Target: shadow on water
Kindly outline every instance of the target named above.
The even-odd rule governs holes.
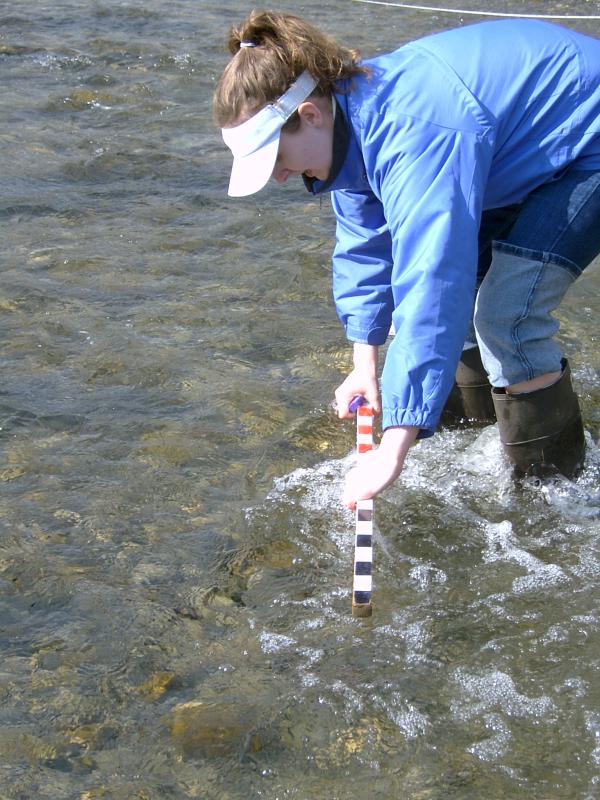
[[[9,800],[122,800],[375,797],[411,800],[596,797],[600,780],[600,701],[598,681],[600,487],[597,264],[577,283],[561,311],[561,337],[572,364],[588,433],[587,468],[576,482],[513,485],[500,453],[496,428],[447,430],[414,448],[402,478],[376,502],[375,613],[367,622],[350,616],[353,519],[338,503],[343,477],[353,460],[354,425],[337,422],[328,407],[333,390],[349,367],[349,354],[330,303],[329,258],[334,239],[331,212],[291,185],[238,203],[225,198],[229,160],[210,120],[210,94],[226,58],[222,44],[226,28],[248,11],[242,2],[223,7],[187,2],[24,2],[1,14],[3,198],[0,207],[0,318],[3,378],[0,407],[0,796]],[[302,10],[335,35],[371,54],[422,34],[467,22],[459,16],[310,1]],[[549,4],[558,12],[581,4]]]

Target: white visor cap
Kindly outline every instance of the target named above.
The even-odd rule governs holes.
[[[278,151],[281,128],[302,102],[311,94],[318,82],[308,71],[304,71],[283,95],[272,103],[266,106],[248,120],[235,127],[222,129],[223,140],[232,152],[234,158],[228,192],[229,196],[238,197],[250,195],[262,189],[268,181],[274,169]]]

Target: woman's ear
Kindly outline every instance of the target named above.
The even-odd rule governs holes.
[[[324,121],[324,117],[323,113],[317,104],[309,100],[307,100],[300,104],[297,109],[298,114],[301,120],[307,124],[314,127],[322,127]]]

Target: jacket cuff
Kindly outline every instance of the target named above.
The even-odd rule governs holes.
[[[382,345],[386,342],[389,332],[389,327],[376,326],[365,328],[352,324],[347,324],[345,330],[348,341],[357,343],[373,345],[377,346]]]
[[[383,432],[388,428],[393,427],[407,426],[416,427],[420,429],[417,435],[417,440],[428,438],[434,435],[437,427],[438,421],[433,419],[432,415],[408,410],[402,410],[383,407],[381,426]]]

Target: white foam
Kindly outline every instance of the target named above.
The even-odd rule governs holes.
[[[320,681],[317,676],[312,673],[305,673],[300,676],[301,684],[306,688],[312,688],[318,685]]]
[[[389,718],[400,730],[407,739],[413,739],[426,734],[430,728],[430,722],[427,716],[419,711],[415,706],[410,703],[398,692],[393,692],[391,696],[378,704],[383,708]]]
[[[335,680],[331,687],[331,691],[343,697],[351,710],[363,711],[364,706],[364,699],[362,694],[339,680]]]
[[[439,431],[435,436],[422,442],[410,452],[398,484],[399,489],[421,490],[429,492],[444,500],[450,507],[457,508],[468,517],[470,522],[476,525],[479,519],[469,507],[474,497],[485,496],[490,504],[512,507],[514,503],[512,475],[502,453],[497,426],[489,426],[481,430],[469,429]],[[402,503],[403,498],[401,494],[397,502]]]
[[[512,736],[509,728],[501,716],[498,713],[484,714],[485,728],[492,732],[492,736],[487,739],[477,743],[468,748],[469,752],[484,761],[495,761],[506,754],[509,750]]]
[[[281,634],[271,633],[263,630],[259,635],[259,641],[261,648],[265,654],[273,654],[289,648],[295,645],[296,641],[291,637]]]
[[[340,502],[344,477],[354,460],[351,455],[344,459],[325,461],[311,468],[300,468],[285,476],[273,479],[273,488],[267,496],[267,500],[274,500],[284,495],[289,496],[294,490],[302,490],[298,501],[303,508],[310,512],[314,512],[335,509],[340,511],[342,507]]]
[[[410,578],[416,582],[421,590],[425,590],[433,585],[439,585],[447,582],[448,578],[446,573],[427,562],[415,566],[410,569],[409,574]]]
[[[487,523],[485,527],[486,545],[484,553],[484,561],[489,564],[498,561],[513,561],[526,569],[528,574],[514,579],[512,585],[513,592],[518,594],[558,585],[567,582],[568,578],[561,567],[555,564],[547,564],[520,546],[513,532],[512,523],[506,520],[499,523]]]
[[[585,713],[585,721],[588,732],[592,735],[594,743],[594,747],[590,755],[591,760],[597,765],[600,766],[600,713],[589,711]]]
[[[305,658],[305,663],[310,667],[312,667],[319,663],[325,656],[325,651],[319,648],[315,648],[303,647],[298,650],[297,653]]]
[[[469,674],[459,669],[454,674],[454,678],[461,688],[463,692],[462,696],[452,702],[451,709],[456,718],[466,720],[493,710],[500,709],[504,715],[521,718],[549,718],[555,710],[555,706],[551,698],[544,696],[536,698],[531,698],[518,692],[512,679],[509,675],[498,670],[494,670],[483,675],[475,675]]]

